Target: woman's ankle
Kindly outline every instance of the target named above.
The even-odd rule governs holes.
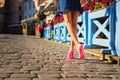
[[[78,48],[80,44],[81,43],[79,43],[75,45],[76,49],[78,49]]]
[[[69,48],[71,49],[74,49],[74,46],[72,45],[71,44]]]

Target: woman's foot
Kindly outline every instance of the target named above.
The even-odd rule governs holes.
[[[74,48],[70,48],[68,52],[67,59],[73,59],[74,57]]]
[[[83,45],[81,44],[79,44],[78,47],[78,51],[80,60],[84,59],[85,58],[84,49]]]

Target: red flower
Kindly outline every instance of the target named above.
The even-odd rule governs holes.
[[[89,10],[91,13],[94,9],[94,11],[100,8],[104,8],[103,7],[105,8],[110,5],[111,1],[112,2],[116,0],[91,0],[88,5],[84,6],[83,9],[85,11]]]
[[[100,0],[94,0],[94,2],[100,2]]]
[[[90,1],[90,6],[94,6],[95,4],[95,2],[93,0],[91,3]]]
[[[108,5],[106,3],[102,2],[103,7],[105,7],[105,9]]]
[[[89,9],[91,13],[94,9],[91,5],[89,8]]]
[[[42,30],[41,26],[38,26],[35,28],[35,32],[41,32]]]
[[[88,11],[89,10],[89,6],[84,6],[83,9],[84,11]]]
[[[53,24],[57,24],[58,22],[62,22],[64,20],[63,15],[59,15],[55,17],[54,16],[53,23]]]

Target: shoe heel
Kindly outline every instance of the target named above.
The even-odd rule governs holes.
[[[70,48],[72,49],[69,49],[67,57],[69,59],[73,59],[74,57],[74,49]]]
[[[80,53],[81,51],[81,59],[84,59],[85,58],[84,49],[83,45],[81,43],[80,51],[81,49]]]
[[[78,51],[80,60],[84,59],[85,58],[84,49],[83,45],[81,43],[78,47]]]

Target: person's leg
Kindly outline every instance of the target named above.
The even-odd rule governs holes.
[[[68,31],[71,37],[72,42],[73,40],[72,44],[76,44],[75,45],[79,54],[79,58],[82,59],[84,59],[85,55],[84,57],[84,50],[83,45],[79,44],[76,33],[75,29],[73,25],[72,18],[72,14],[76,16],[77,17],[78,15],[76,14],[79,14],[75,12],[71,13],[73,12],[64,12],[63,15],[65,22],[67,26]],[[74,23],[77,22],[77,19],[76,20]],[[76,24],[75,23],[75,25],[76,25]]]
[[[71,23],[72,17],[72,16],[71,12],[67,12],[63,13],[64,17],[63,15],[66,25],[67,25],[67,29],[70,27],[68,26],[72,26],[72,21]],[[70,59],[74,58],[74,44],[73,46],[74,42],[73,43],[72,38],[70,38],[71,44],[70,42],[70,47],[68,53],[67,58]],[[72,29],[74,28],[72,27],[71,27]],[[69,32],[69,31],[68,30],[68,32]]]
[[[74,31],[73,31],[75,35],[77,32],[77,21],[79,14],[79,12],[71,12],[71,20],[73,28]],[[70,42],[71,40],[70,48],[68,54],[68,59],[69,57],[73,58],[74,56],[74,47],[75,45],[73,40],[71,38]]]
[[[77,40],[77,37],[75,32],[74,27],[72,22],[72,12],[69,11],[68,12],[65,12],[63,14],[64,19],[67,26],[68,31],[71,37],[71,40],[74,41],[71,43],[71,46],[72,44],[75,44],[76,48],[79,44],[78,40]],[[74,43],[73,43],[74,42]]]
[[[73,28],[74,35],[75,34],[77,33],[77,19],[79,12],[75,13],[77,12],[73,13],[72,11],[71,16],[71,20]],[[70,59],[74,58],[74,47],[75,45],[73,40],[71,38],[70,40],[71,42],[70,47],[68,53],[67,58]],[[78,14],[77,15],[77,13],[78,13]]]
[[[77,10],[76,12],[72,12],[71,21],[72,19],[72,24],[74,32],[74,34],[77,34],[77,22],[79,14],[79,12]],[[76,46],[75,45],[73,40],[71,40],[72,47]]]
[[[73,32],[77,34],[77,22],[79,14],[79,12],[75,11],[77,12],[72,12],[72,22],[74,23],[72,23],[74,27],[74,31],[76,32]],[[79,44],[77,48],[79,55],[79,56],[80,59],[84,59],[85,55],[84,52],[84,48],[82,44]]]

